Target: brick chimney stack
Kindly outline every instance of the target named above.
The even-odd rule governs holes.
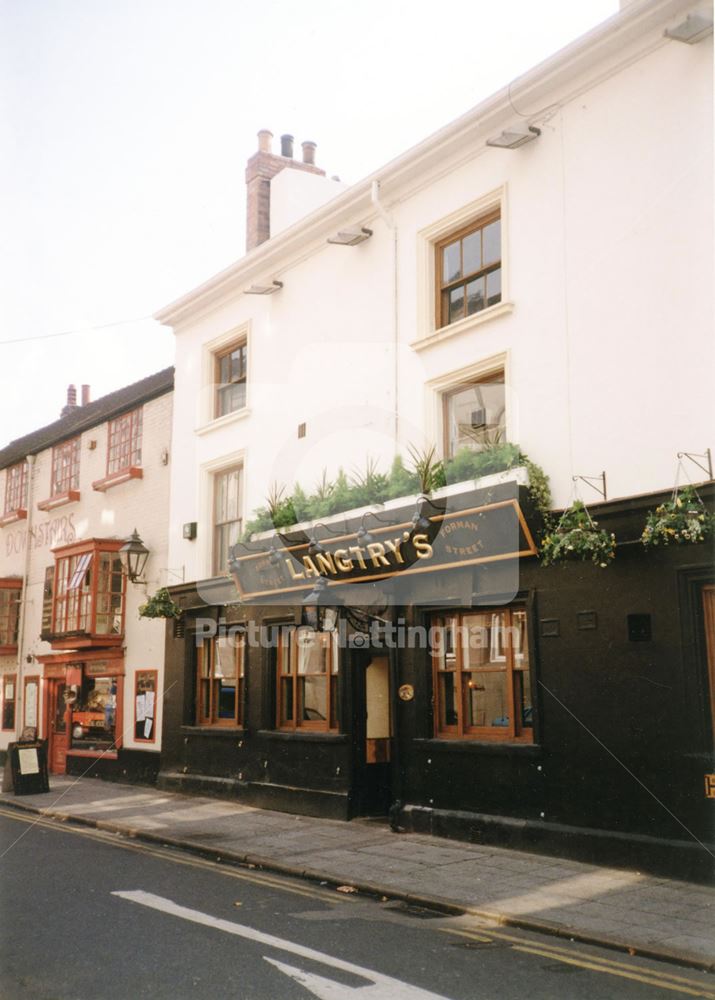
[[[84,383],[81,387],[81,404],[83,407],[89,404],[90,400],[90,385]]]
[[[277,155],[272,152],[272,132],[262,129],[258,134],[258,151],[248,160],[246,168],[247,201],[246,246],[247,253],[270,238],[270,184],[273,177],[284,169],[289,168],[310,172],[324,177],[326,172],[315,165],[315,156],[316,144],[312,142],[302,142],[303,162],[293,159],[293,136],[286,134],[281,137],[281,155]]]
[[[72,384],[67,387],[67,399],[66,404],[61,411],[61,417],[63,417],[74,411],[77,407],[77,393],[75,385]]]

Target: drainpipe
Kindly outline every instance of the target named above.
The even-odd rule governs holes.
[[[394,440],[394,454],[398,455],[399,441],[399,408],[398,355],[399,314],[398,309],[398,230],[392,215],[388,213],[380,199],[380,184],[379,180],[373,180],[371,187],[371,200],[374,207],[388,228],[392,230],[393,236],[393,349],[394,353],[393,372],[394,420],[393,428]]]
[[[404,805],[402,764],[400,752],[400,744],[398,728],[399,715],[398,711],[397,692],[399,684],[399,667],[397,650],[392,643],[388,650],[388,655],[391,703],[390,707],[392,736],[391,743],[391,802],[389,810],[389,822],[392,832],[400,832],[400,814]]]
[[[33,497],[35,455],[27,455],[26,462],[28,467],[27,476],[27,508],[26,531],[25,558],[18,625],[17,680],[16,705],[16,738],[20,737],[22,730],[22,721],[24,717],[24,670],[25,628],[32,543]],[[40,736],[41,708],[40,690],[38,685],[37,712],[37,735]]]

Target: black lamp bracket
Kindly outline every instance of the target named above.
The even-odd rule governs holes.
[[[599,475],[595,476],[575,475],[572,476],[572,481],[576,482],[580,480],[593,489],[601,496],[604,501],[607,501],[606,472],[604,471]]]
[[[708,475],[708,480],[713,480],[712,456],[711,451],[708,447],[704,453],[698,453],[678,452],[677,457],[680,461],[684,458],[688,459],[699,468]],[[704,459],[707,464],[703,464],[699,459]]]

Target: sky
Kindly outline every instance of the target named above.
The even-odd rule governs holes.
[[[58,418],[69,383],[88,384],[95,399],[173,363],[173,334],[151,319],[153,313],[242,256],[245,250],[245,162],[257,148],[256,131],[268,127],[277,139],[283,132],[318,143],[316,163],[352,184],[420,141],[617,11],[619,0],[503,0],[499,3],[465,0],[442,4],[420,0],[264,0],[259,4],[245,0],[0,0],[0,446]]]

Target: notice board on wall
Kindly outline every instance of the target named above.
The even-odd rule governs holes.
[[[8,757],[10,764],[13,788],[15,795],[34,794],[50,791],[47,758],[47,740],[36,740],[31,742],[21,742],[11,743],[8,748]]]

